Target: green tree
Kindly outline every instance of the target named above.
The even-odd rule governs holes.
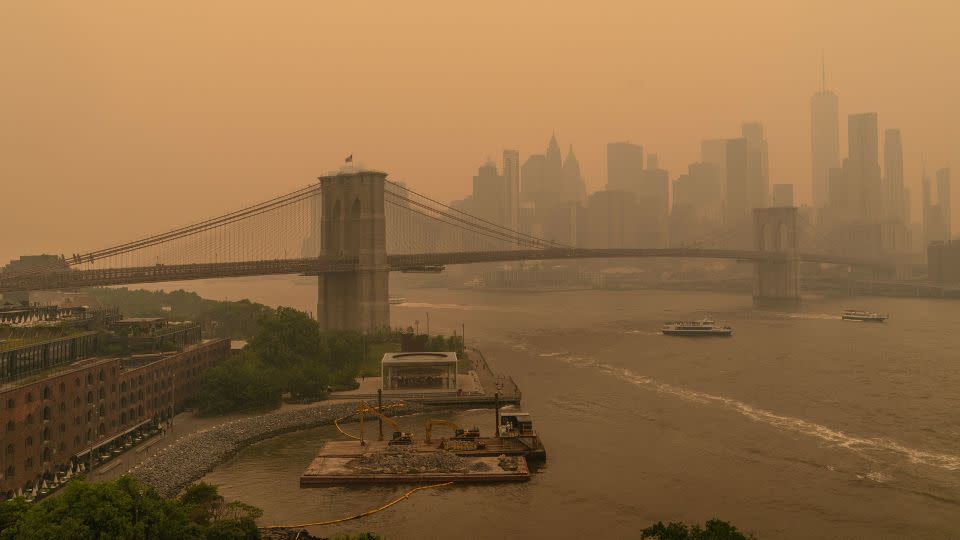
[[[265,314],[260,320],[259,331],[249,345],[250,349],[273,367],[283,368],[299,364],[305,359],[318,357],[320,349],[320,332],[317,323],[306,314],[293,308],[279,307],[276,311]]]
[[[89,539],[171,539],[202,539],[201,531],[188,520],[185,514],[176,502],[163,499],[151,488],[147,487],[130,477],[122,477],[115,482],[93,483],[78,481],[70,482],[59,496],[51,497],[32,505],[14,524],[3,529],[0,538],[21,540],[46,539],[84,540]]]
[[[231,540],[258,539],[260,535],[255,520],[263,514],[260,509],[239,501],[225,502],[215,486],[202,483],[189,487],[179,499],[163,499],[153,490],[130,477],[122,477],[116,481],[97,483],[72,480],[62,493],[31,505],[21,498],[0,503],[0,540],[23,539],[57,539],[76,540],[99,539],[136,540],[143,539],[198,540],[202,539]]]
[[[244,350],[239,354],[206,371],[202,377],[199,391],[195,394],[195,399],[201,412],[205,414],[222,414],[233,411],[274,407],[279,404],[282,387],[278,371],[264,363],[256,353]]]
[[[711,519],[706,522],[705,527],[701,528],[699,524],[688,526],[681,522],[671,522],[666,525],[661,521],[646,528],[641,531],[641,538],[655,540],[747,540],[756,539],[752,535],[746,536],[730,523],[717,519]]]

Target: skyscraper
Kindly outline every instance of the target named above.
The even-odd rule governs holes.
[[[891,220],[905,220],[903,155],[901,135],[899,129],[886,129],[884,136],[884,164],[883,177],[884,209],[883,213],[885,218]]]
[[[866,223],[877,223],[881,216],[881,208],[882,192],[880,178],[878,148],[878,121],[876,113],[851,114],[848,118],[848,157],[844,162],[844,172],[849,188],[853,191],[851,196],[853,219]]]
[[[563,164],[562,173],[562,190],[563,188],[562,200],[568,202],[580,202],[584,200],[585,196],[585,185],[582,178],[578,161],[573,151],[572,143]]]
[[[555,135],[551,135],[545,155],[544,170],[544,183],[543,192],[554,195],[561,191],[562,187],[562,157],[560,148]]]
[[[812,170],[812,191],[814,207],[819,209],[829,205],[829,170],[840,166],[839,135],[839,118],[838,97],[833,93],[825,88],[825,67],[823,71],[821,90],[811,97],[811,148]]]
[[[480,167],[477,175],[473,177],[472,207],[475,214],[489,221],[506,226],[509,219],[509,209],[506,204],[509,199],[507,187],[502,176],[498,173],[496,165],[493,161],[488,160],[485,164]]]
[[[949,168],[942,168],[936,172],[937,186],[937,198],[942,220],[942,235],[944,240],[948,241],[952,239],[952,207],[951,200],[952,192]]]
[[[745,138],[726,140],[724,158],[726,183],[724,196],[725,203],[726,223],[731,226],[750,218],[748,177],[749,161],[748,143]]]
[[[769,195],[769,182],[767,142],[764,138],[763,125],[758,122],[748,122],[741,125],[741,135],[747,142],[748,159],[747,166],[747,209],[767,207]]]
[[[701,141],[701,156],[700,161],[713,167],[721,194],[721,198],[725,197],[726,189],[726,153],[727,139],[710,139]]]
[[[503,151],[503,178],[506,185],[507,192],[508,220],[508,226],[517,231],[519,227],[520,170],[519,153],[517,150],[507,149]]]
[[[668,171],[658,168],[658,161],[653,153],[648,156],[648,166],[642,173],[637,192],[637,203],[639,210],[639,225],[640,247],[666,247],[668,238],[669,194],[670,181]]]
[[[536,154],[528,157],[521,168],[521,192],[523,201],[533,203],[538,195],[544,190],[545,176],[545,156],[542,154]]]
[[[644,147],[626,142],[607,143],[607,189],[615,191],[626,191],[635,192],[644,167],[643,148]]]

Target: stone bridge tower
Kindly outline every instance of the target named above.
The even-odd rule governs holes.
[[[769,261],[756,261],[755,266],[754,301],[759,304],[794,304],[799,302],[799,263],[797,222],[798,216],[796,207],[775,207],[753,209],[754,227],[754,249],[760,252],[781,254],[785,257],[781,260]]]
[[[318,278],[317,319],[322,329],[371,331],[389,327],[389,267],[386,250],[386,230],[384,208],[384,194],[386,173],[374,171],[358,171],[320,177],[321,186],[320,255],[327,257],[349,257],[358,259],[358,270],[348,272],[320,274]]]

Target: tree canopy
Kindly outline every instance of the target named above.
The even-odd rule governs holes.
[[[704,528],[697,524],[689,526],[681,522],[671,522],[666,525],[662,522],[658,522],[642,530],[641,539],[662,540],[755,540],[754,535],[746,536],[730,523],[717,519],[711,519],[706,522]]]
[[[200,484],[190,487],[181,499],[163,499],[151,488],[130,477],[124,476],[115,481],[94,483],[77,480],[71,481],[61,493],[31,505],[19,497],[0,503],[0,540],[62,539],[66,540],[111,539],[123,540],[158,539],[164,540],[237,539],[256,539],[260,536],[254,520],[261,515],[261,510],[240,502],[225,503],[215,486]]]

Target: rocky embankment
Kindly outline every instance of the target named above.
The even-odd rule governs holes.
[[[289,411],[281,411],[232,421],[185,435],[130,470],[128,474],[154,487],[163,497],[173,497],[190,484],[199,479],[221,462],[249,444],[288,432],[325,425],[333,424],[334,420],[347,415],[356,410],[356,404],[352,403],[326,404]],[[384,414],[391,415],[409,414],[420,410],[419,406],[412,404],[403,404],[403,406],[388,408]]]

